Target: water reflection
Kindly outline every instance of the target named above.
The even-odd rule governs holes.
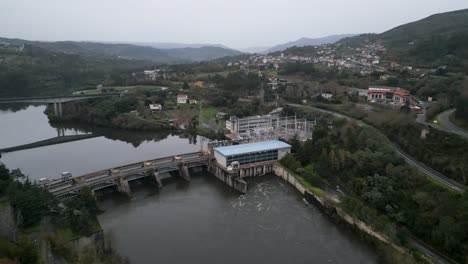
[[[106,138],[111,140],[120,141],[132,144],[135,148],[139,147],[142,143],[147,142],[157,142],[165,139],[171,136],[175,136],[178,134],[174,131],[167,130],[157,131],[128,131],[119,129],[103,127],[93,126],[88,124],[78,123],[72,123],[69,122],[65,123],[51,123],[50,125],[55,128],[60,129],[64,129],[74,131],[78,133],[91,133],[96,135],[100,135]]]
[[[16,146],[34,142],[55,137],[59,134],[71,135],[76,134],[90,133],[101,135],[100,137],[20,151],[3,154],[2,161],[11,169],[19,168],[33,179],[39,179],[45,177],[50,179],[59,177],[61,172],[68,171],[76,176],[129,163],[169,156],[190,152],[201,151],[204,139],[195,135],[179,135],[173,131],[145,132],[136,132],[92,126],[83,124],[50,124],[44,112],[45,106],[30,106],[25,109],[17,112],[0,112],[0,123],[2,127],[0,131],[0,148]]]
[[[3,112],[10,112],[12,113],[27,109],[31,104],[23,103],[0,103],[0,114]],[[45,110],[45,107],[44,108]]]

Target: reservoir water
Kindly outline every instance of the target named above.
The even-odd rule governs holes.
[[[214,177],[206,174],[197,174],[189,183],[176,179],[164,181],[164,187],[159,190],[153,185],[142,182],[131,183],[133,197],[129,199],[116,193],[108,192],[98,201],[104,212],[99,218],[104,230],[112,240],[115,248],[121,255],[128,257],[131,263],[332,263],[378,263],[378,258],[374,251],[351,232],[335,225],[315,207],[306,203],[297,191],[275,176],[270,176],[248,179],[249,189],[247,195],[241,195],[228,188]],[[0,111],[0,149],[55,137],[61,133],[67,134],[96,133],[102,136],[85,140],[3,154],[0,160],[10,169],[19,168],[32,179],[59,177],[61,172],[69,170],[74,176],[123,164],[192,151],[199,151],[204,138],[162,133],[139,133],[86,126],[75,124],[59,128],[51,126],[43,112],[46,106],[30,106],[19,111]]]

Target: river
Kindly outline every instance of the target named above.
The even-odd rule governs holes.
[[[111,239],[116,250],[122,255],[128,257],[131,263],[281,263],[378,263],[378,258],[374,251],[351,232],[335,225],[315,207],[307,204],[297,191],[275,176],[267,176],[248,180],[249,189],[247,195],[241,195],[233,191],[212,176],[204,174],[194,175],[190,183],[175,179],[165,180],[163,188],[159,190],[153,185],[137,182],[131,184],[133,196],[130,200],[116,193],[108,192],[98,201],[104,212],[99,217],[104,230]],[[204,140],[200,137],[186,137],[164,133],[138,133],[75,125],[59,128],[51,126],[43,113],[45,106],[30,106],[19,111],[0,111],[0,148],[24,144],[57,136],[59,132],[64,134],[99,133],[100,137],[56,145],[3,154],[1,161],[10,169],[19,168],[32,179],[58,177],[62,171],[70,171],[74,176],[123,164],[181,153],[200,150]]]

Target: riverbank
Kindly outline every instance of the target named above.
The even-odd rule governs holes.
[[[293,186],[299,192],[303,195],[305,200],[310,203],[315,205],[319,208],[337,224],[343,225],[352,230],[361,238],[376,248],[385,262],[390,263],[431,263],[431,261],[424,256],[416,253],[396,244],[392,239],[383,234],[375,231],[365,223],[349,214],[342,208],[340,199],[338,197],[329,195],[324,191],[307,183],[304,179],[280,164],[274,164],[274,171],[275,175],[281,178]]]
[[[157,114],[153,114],[135,97],[126,97],[122,98],[109,98],[89,100],[85,101],[71,102],[62,104],[62,116],[55,116],[52,106],[48,106],[45,112],[51,122],[80,122],[92,125],[138,131],[157,131],[167,129],[171,129],[171,124],[168,118]]]
[[[57,263],[50,258],[65,260],[58,263],[125,263],[114,261],[108,262],[107,259],[121,259],[109,248],[99,247],[98,241],[103,240],[102,233],[102,228],[97,217],[99,210],[91,190],[83,189],[78,198],[72,200],[60,201],[40,185],[32,183],[18,170],[9,171],[4,165],[0,165],[0,262],[17,263]],[[80,262],[80,259],[86,259],[91,261]],[[85,242],[86,237],[90,238]]]
[[[53,263],[57,260],[63,263],[88,263],[111,264],[124,264],[129,263],[128,259],[118,254],[118,252],[113,248],[112,235],[101,230],[101,231],[96,232],[89,236],[81,236],[75,239],[70,240],[60,232],[53,233],[48,236],[48,242],[49,250],[47,250],[47,256],[45,256],[45,264],[49,263]]]

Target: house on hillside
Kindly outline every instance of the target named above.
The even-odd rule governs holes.
[[[204,87],[204,82],[202,81],[198,81],[194,83],[194,87],[195,87],[199,88]]]
[[[160,70],[144,70],[143,73],[145,77],[145,80],[150,80],[154,81],[160,78],[161,77],[160,72]]]
[[[190,99],[189,102],[189,104],[198,104],[198,100],[194,99]]]
[[[149,104],[149,107],[152,112],[161,111],[162,109],[162,105],[160,104]]]
[[[223,112],[217,112],[216,114],[216,118],[219,119],[224,119],[227,115],[227,113]]]
[[[186,94],[178,94],[177,97],[177,104],[187,104],[188,100],[188,95]]]
[[[399,88],[376,86],[372,87],[369,87],[368,92],[368,101],[373,102],[386,103],[403,104],[411,102],[411,96],[410,92],[404,89]]]
[[[329,93],[321,93],[321,97],[327,100],[330,100],[333,96],[333,94]]]

